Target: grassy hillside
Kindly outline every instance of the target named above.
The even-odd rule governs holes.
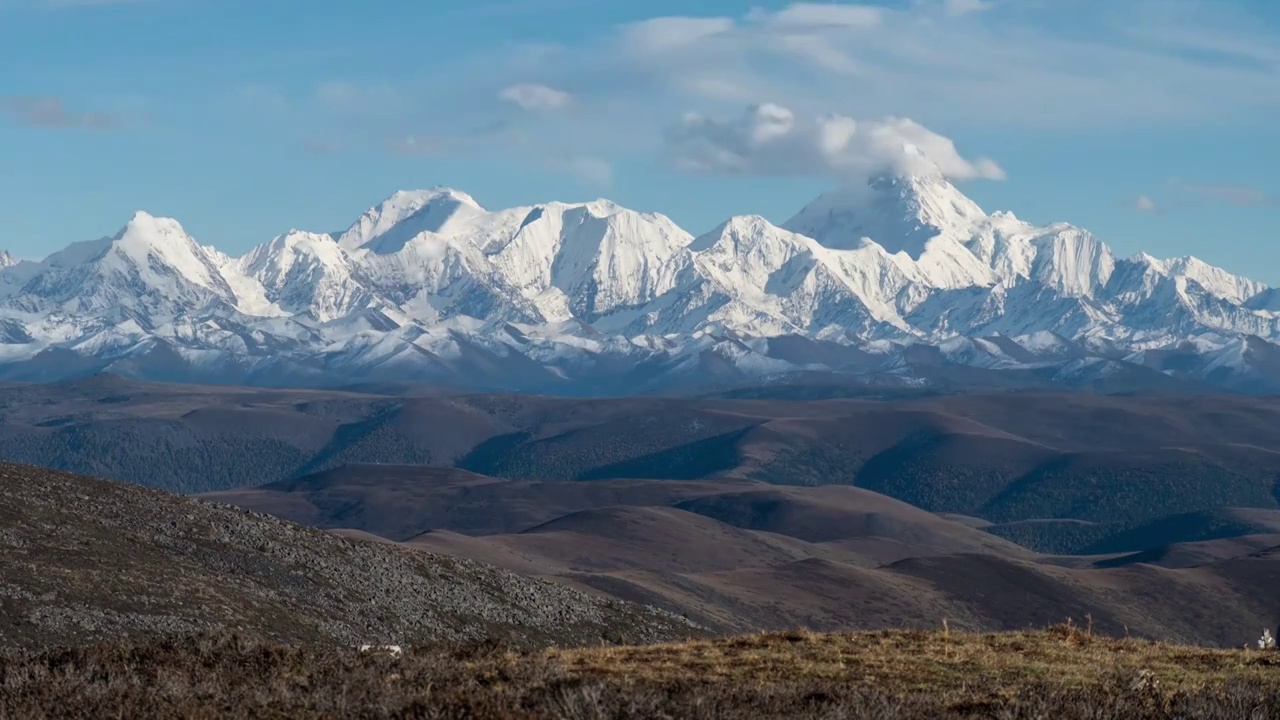
[[[1079,627],[1060,627],[1043,632],[983,636],[941,632],[893,632],[827,635],[788,633],[645,647],[558,649],[521,653],[494,646],[410,648],[400,657],[354,650],[288,649],[230,637],[196,637],[138,645],[109,645],[0,659],[0,717],[307,718],[659,718],[1027,718],[1111,720],[1264,718],[1280,703],[1280,653],[1251,650],[1210,650],[1095,637]]]

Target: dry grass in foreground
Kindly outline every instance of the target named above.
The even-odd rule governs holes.
[[[909,632],[842,634],[776,634],[658,646],[564,649],[524,654],[496,646],[409,649],[402,657],[340,649],[275,647],[233,637],[194,637],[135,645],[110,645],[0,658],[0,718],[88,718],[111,717],[188,718],[673,718],[1072,718],[1141,720],[1147,718],[1268,718],[1280,711],[1280,652],[1214,650],[1094,637],[1078,628],[1062,627],[1044,632],[986,635]]]

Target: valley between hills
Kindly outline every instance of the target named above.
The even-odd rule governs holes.
[[[827,630],[951,627],[974,632],[1038,629],[1072,618],[1106,634],[1235,648],[1278,620],[1271,602],[1280,581],[1280,452],[1280,410],[1269,399],[1227,394],[1187,402],[1175,396],[1117,396],[1023,392],[795,400],[739,397],[583,399],[382,390],[297,390],[149,384],[111,375],[52,385],[13,385],[0,389],[1,459],[146,485],[324,530],[367,546],[480,563],[597,598],[648,605],[714,634],[805,628]],[[77,528],[84,520],[53,518],[49,523]]]
[[[1280,580],[1280,407],[1267,397],[1005,392],[864,394],[820,383],[685,397],[573,398],[448,392],[428,385],[295,389],[160,384],[98,374],[58,384],[5,384],[0,394],[0,717],[317,718],[981,718],[1256,718],[1279,701],[1274,652],[1248,648],[1275,621]]]

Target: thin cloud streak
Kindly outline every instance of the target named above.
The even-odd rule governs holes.
[[[7,115],[17,124],[24,127],[52,129],[76,129],[105,130],[117,127],[119,123],[117,118],[105,112],[79,112],[69,109],[61,98],[53,97],[0,97],[0,113]]]
[[[1251,187],[1234,185],[1190,184],[1175,180],[1174,186],[1179,190],[1206,200],[1224,204],[1238,208],[1263,208],[1280,206],[1280,198],[1275,197],[1260,189]]]

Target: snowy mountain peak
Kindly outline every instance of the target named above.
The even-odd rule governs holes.
[[[17,265],[20,261],[7,251],[0,250],[0,269],[11,267]]]
[[[605,198],[598,198],[582,205],[588,212],[597,217],[607,217],[622,212],[634,212],[612,200]]]
[[[757,215],[735,216],[697,239],[661,214],[636,212],[604,198],[584,203],[551,202],[488,212],[468,194],[446,187],[397,192],[363,214],[344,232],[328,235],[292,229],[236,259],[198,243],[174,220],[137,212],[116,236],[73,245],[41,261],[16,264],[0,253],[0,329],[0,380],[17,365],[53,378],[39,354],[50,349],[67,353],[67,371],[126,366],[137,374],[230,382],[327,382],[357,378],[469,383],[533,390],[572,388],[575,381],[629,390],[625,376],[652,388],[711,372],[721,383],[795,371],[886,373],[906,383],[928,382],[915,368],[946,363],[984,367],[1037,369],[1036,377],[1082,378],[1080,368],[1145,364],[1143,372],[1195,374],[1216,383],[1226,373],[1254,373],[1261,363],[1237,361],[1244,349],[1280,347],[1280,292],[1191,258],[1118,260],[1103,241],[1070,224],[1034,225],[1007,213],[987,214],[938,173],[882,177],[818,197],[782,228]]]
[[[143,210],[139,210],[134,213],[115,239],[120,239],[128,236],[158,239],[180,237],[186,237],[185,231],[176,219],[155,216]]]
[[[309,315],[323,322],[339,318],[375,304],[375,294],[360,275],[357,265],[331,235],[292,230],[256,248],[234,264],[233,272],[251,279],[261,290],[262,300],[286,314]],[[268,311],[261,314],[274,314]]]
[[[446,186],[437,185],[427,189],[397,191],[383,203],[405,207],[410,206],[422,207],[434,203],[446,202],[470,207],[476,210],[484,211],[483,207],[468,193]]]
[[[399,252],[410,240],[424,232],[440,233],[463,224],[476,217],[485,214],[485,210],[468,194],[448,187],[439,186],[426,190],[398,191],[377,206],[367,211],[346,231],[338,238],[339,245],[347,251],[364,250],[381,255]]]
[[[312,245],[331,246],[337,246],[336,240],[331,234],[323,233],[316,233],[293,228],[272,240],[271,244],[282,246]]]
[[[1264,284],[1229,272],[1191,256],[1186,256],[1161,260],[1143,252],[1134,257],[1134,262],[1147,267],[1153,272],[1169,278],[1191,280],[1213,295],[1240,305],[1269,288]]]
[[[12,306],[31,312],[65,314],[101,322],[108,317],[113,323],[123,316],[144,317],[150,323],[219,305],[233,308],[238,298],[222,273],[220,263],[226,257],[195,242],[175,219],[156,217],[139,210],[116,235],[95,241],[76,243],[38,263],[24,263],[10,272],[21,270],[21,284],[10,284],[9,292],[0,292]]]
[[[138,211],[118,234],[111,239],[110,246],[98,263],[103,273],[119,273],[133,278],[146,286],[183,295],[187,293],[179,287],[186,284],[209,292],[234,303],[235,296],[222,275],[214,252],[198,244],[175,219],[154,216],[144,211]]]
[[[791,236],[791,232],[779,228],[760,215],[737,215],[729,218],[711,230],[696,238],[689,247],[696,252],[703,252],[722,240],[727,239],[750,238],[760,239],[771,233],[778,233]]]
[[[994,285],[997,277],[991,266],[973,254],[967,245],[991,219],[971,200],[940,174],[923,175],[878,176],[859,186],[847,186],[819,197],[782,226],[786,229],[814,239],[827,248],[851,250],[863,247],[867,238],[892,255],[900,254],[915,262],[922,276],[936,288],[953,288]]]
[[[338,261],[345,257],[345,253],[331,235],[314,233],[291,229],[291,230],[252,250],[238,262],[251,275],[268,265],[278,265],[289,262],[298,255],[310,255]]]
[[[819,197],[782,226],[788,229],[813,238],[828,247],[846,249],[857,247],[863,237],[871,238],[891,253],[904,252],[918,260],[934,238],[943,237],[963,241],[969,238],[977,224],[988,218],[982,209],[938,173],[934,175],[885,176],[873,178],[861,186],[847,186]]]
[[[110,245],[120,253],[130,255],[140,260],[151,255],[168,262],[183,271],[194,270],[194,265],[206,265],[211,259],[210,250],[199,245],[176,219],[154,216],[144,211],[138,211],[118,233],[110,239]]]

